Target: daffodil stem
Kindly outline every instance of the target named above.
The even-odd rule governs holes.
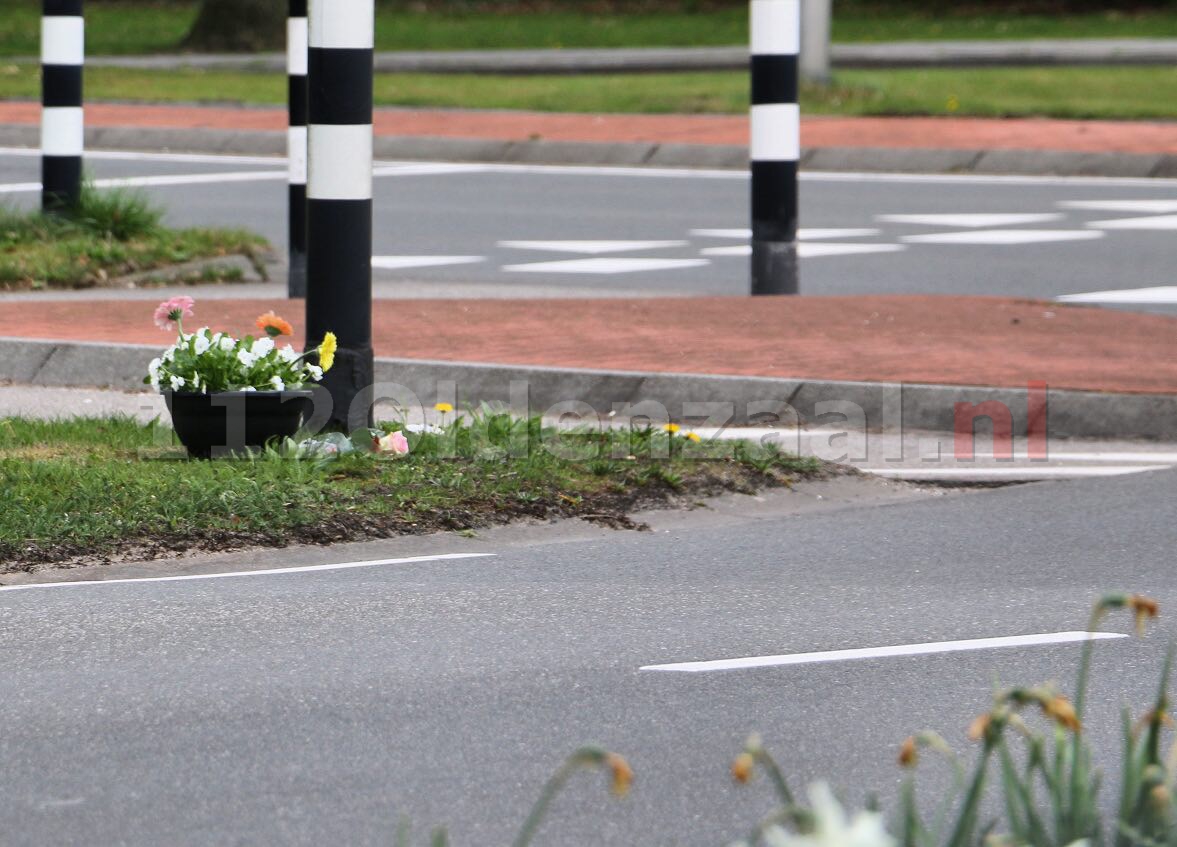
[[[574,755],[566,761],[546,783],[514,843],[512,847],[528,847],[552,800],[557,795],[569,778],[584,763],[579,755]]]

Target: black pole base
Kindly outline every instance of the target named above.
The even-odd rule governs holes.
[[[799,271],[796,242],[754,241],[752,245],[752,260],[751,265],[752,295],[792,295],[799,293]]]
[[[371,347],[361,350],[337,348],[333,366],[324,376],[320,384],[328,391],[332,405],[325,429],[331,431],[339,431],[350,434],[361,428],[374,426],[372,395],[371,389],[374,383],[374,356]]]
[[[307,258],[305,252],[296,252],[292,251],[289,255],[288,280],[288,297],[292,299],[304,299],[307,294]]]
[[[42,185],[41,206],[43,212],[51,214],[65,214],[77,209],[80,205],[83,179],[82,156],[42,156]]]

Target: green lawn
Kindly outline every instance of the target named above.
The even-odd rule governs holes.
[[[832,88],[806,87],[802,108],[808,114],[1037,116],[1116,119],[1177,119],[1177,67],[1049,68],[840,71]],[[744,113],[748,106],[748,83],[746,73],[710,73],[568,76],[512,76],[400,74],[377,77],[374,97],[379,105],[627,113]],[[282,105],[286,100],[286,83],[283,75],[187,70],[167,73],[101,68],[87,69],[87,100],[214,102]],[[39,92],[38,70],[34,65],[0,65],[0,99],[35,99]]]
[[[637,12],[625,15],[595,13],[574,8],[565,11],[533,13],[450,12],[445,14],[408,11],[401,4],[380,6],[377,17],[377,48],[387,50],[723,45],[747,43],[747,11],[742,7],[696,12]],[[1081,15],[1020,15],[932,14],[914,6],[854,6],[838,8],[833,27],[835,41],[869,41],[915,39],[989,39],[993,38],[1177,36],[1177,10],[1129,13],[1096,13]],[[195,17],[196,3],[141,3],[94,3],[87,7],[87,49],[91,55],[165,52],[175,49]],[[39,50],[39,5],[28,0],[0,0],[0,56],[35,56]]]
[[[19,211],[0,205],[0,291],[51,288],[85,288],[104,285],[109,279],[144,271],[161,270],[162,282],[172,279],[163,268],[200,259],[244,254],[255,261],[268,246],[264,239],[246,231],[196,228],[175,230],[160,225],[162,214],[138,195],[116,191],[98,191],[85,187],[79,208],[55,215]],[[211,282],[239,280],[241,271],[209,269],[185,280]]]
[[[487,413],[451,424],[441,433],[409,434],[410,456],[385,460],[357,453],[334,461],[290,458],[273,451],[250,460],[189,461],[173,448],[168,424],[143,426],[124,418],[46,422],[0,417],[0,490],[6,492],[5,508],[0,511],[0,572],[77,558],[90,559],[133,549],[140,556],[167,551],[346,540],[444,530],[466,530],[516,519],[582,516],[614,526],[632,526],[625,514],[630,509],[726,491],[750,491],[822,472],[822,463],[736,442],[696,443],[682,434],[646,429],[625,433],[559,433],[532,420]]]

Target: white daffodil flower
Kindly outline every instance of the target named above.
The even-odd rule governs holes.
[[[878,813],[861,810],[849,817],[825,782],[817,782],[809,787],[809,796],[815,820],[815,830],[809,834],[794,833],[777,826],[769,828],[764,834],[765,843],[773,847],[895,847],[897,841],[885,830],[882,815]]]

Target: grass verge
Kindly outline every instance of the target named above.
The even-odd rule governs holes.
[[[137,195],[118,191],[98,191],[85,187],[79,207],[67,214],[51,215],[0,208],[0,291],[52,288],[86,288],[105,285],[113,278],[208,258],[239,254],[249,256],[260,268],[260,255],[268,246],[263,238],[244,231],[200,228],[175,230],[161,226],[161,213]],[[172,279],[168,274],[160,274],[160,283],[207,282],[229,282],[241,279],[240,268],[210,269],[190,275],[192,279]]]
[[[747,11],[740,3],[728,8],[702,7],[689,11],[638,4],[625,14],[599,4],[561,4],[537,13],[532,10],[457,8],[443,11],[415,9],[402,2],[380,2],[376,20],[376,47],[381,50],[697,46],[747,43]],[[1177,37],[1177,11],[1162,9],[1094,12],[1083,14],[1019,14],[987,12],[966,6],[950,12],[910,3],[859,3],[837,5],[833,25],[834,40],[856,42],[897,40],[1122,37]],[[175,51],[195,18],[197,3],[106,2],[86,7],[86,42],[89,55],[127,55]],[[40,7],[21,0],[0,0],[0,56],[35,56],[39,50]]]
[[[191,461],[177,458],[167,429],[119,418],[43,422],[17,418],[0,419],[0,490],[6,491],[6,507],[0,511],[0,571],[29,571],[43,564],[101,562],[127,555],[148,558],[184,551],[344,541],[446,530],[468,530],[525,518],[579,517],[617,527],[636,527],[626,515],[635,508],[681,502],[728,491],[751,491],[822,473],[822,464],[765,448],[726,443],[702,444],[658,430],[639,430],[623,435],[564,433],[503,414],[484,414],[433,433],[409,434],[410,456],[388,460],[352,455],[330,461],[281,457],[274,452],[247,460]]]
[[[1177,101],[1168,94],[1177,88],[1177,67],[1044,67],[1040,68],[930,69],[839,72],[831,87],[806,86],[802,93],[802,110],[809,114],[866,115],[932,115],[1082,118],[1097,119],[1177,119]],[[743,72],[719,73],[611,74],[585,76],[509,76],[405,74],[379,75],[375,82],[375,102],[384,106],[507,109],[620,113],[693,113],[744,114],[748,107],[748,80]],[[226,102],[277,106],[286,103],[286,80],[283,75],[188,70],[165,73],[102,68],[87,70],[91,102],[101,99],[161,102]],[[0,74],[0,98],[35,98],[40,87],[36,66],[22,65]]]

